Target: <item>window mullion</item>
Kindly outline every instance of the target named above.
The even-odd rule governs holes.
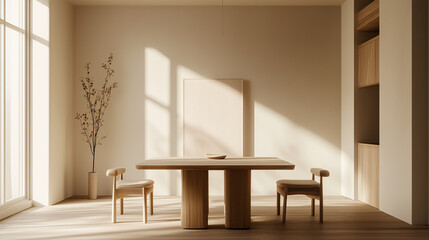
[[[31,104],[30,100],[31,92],[31,77],[30,73],[31,69],[31,61],[30,63],[31,55],[31,44],[30,35],[32,30],[31,27],[31,21],[30,23],[32,9],[31,0],[26,0],[25,3],[26,14],[25,39],[26,43],[25,47],[26,55],[25,53],[26,71],[25,83],[26,87],[26,106],[25,115],[26,113],[25,120],[26,120],[25,127],[25,144],[26,142],[25,149],[25,180],[24,178],[25,186],[25,195],[27,199],[31,199],[30,190],[30,166],[31,157],[30,153],[31,149],[30,135],[31,131]]]
[[[4,128],[5,120],[5,114],[4,109],[5,98],[5,51],[4,53],[5,47],[5,27],[4,23],[1,27],[2,35],[2,45],[0,50],[2,54],[2,58],[0,62],[2,71],[1,73],[2,75],[0,83],[1,94],[0,105],[0,118],[1,116],[0,123],[0,146],[1,144],[0,149],[1,157],[0,155],[1,173],[1,183],[0,190],[1,204],[4,204],[6,202],[5,195],[6,184],[5,183],[5,137],[4,133],[5,127]]]
[[[4,132],[5,128],[5,105],[4,107],[5,101],[5,77],[6,79],[5,70],[5,45],[6,39],[5,32],[6,6],[6,0],[3,3],[3,16],[4,20],[0,19],[2,25],[2,38],[3,42],[2,43],[1,50],[3,55],[1,56],[2,58],[0,62],[3,71],[1,73],[2,75],[0,83],[0,88],[2,92],[1,94],[0,107],[0,118],[1,116],[0,123],[1,123],[0,130],[0,145],[1,143],[0,149],[1,157],[0,155],[1,173],[1,183],[0,190],[1,204],[4,204],[6,202],[5,191],[6,187],[5,178],[5,136]]]
[[[1,61],[2,67],[2,84],[1,82],[2,88],[1,110],[2,111],[1,132],[2,132],[1,137],[1,148],[2,179],[2,203],[4,204],[6,201],[6,193],[5,195],[6,187],[6,181],[5,154],[6,154],[5,149],[5,124],[6,120],[5,111],[6,89],[5,90],[6,68],[6,52],[5,54],[6,48],[6,26],[7,25],[3,24],[2,29],[2,36],[3,40],[2,45],[2,63]]]
[[[2,31],[1,38],[1,42],[0,51],[3,55],[0,56],[1,57],[0,64],[1,64],[0,69],[4,71],[0,72],[2,76],[0,78],[0,92],[1,90],[0,97],[1,95],[0,104],[0,118],[1,116],[0,123],[0,155],[1,153],[0,160],[1,167],[0,194],[0,204],[4,204],[6,201],[6,193],[5,195],[6,186],[5,179],[6,181],[5,170],[5,160],[4,162],[5,154],[5,148],[4,127],[5,119],[4,110],[5,90],[4,79],[6,78],[5,69],[6,69],[5,64],[5,54],[4,52],[6,39],[5,34],[5,21],[2,19],[0,19],[1,28],[0,31]],[[3,1],[2,4],[3,18],[6,19],[6,1]]]

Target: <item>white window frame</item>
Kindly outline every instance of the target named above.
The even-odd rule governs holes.
[[[30,43],[31,27],[30,23],[32,6],[31,5],[31,0],[25,0],[25,20],[24,29],[21,28],[5,21],[6,13],[6,1],[4,0],[5,5],[2,10],[4,19],[0,19],[0,22],[3,26],[3,50],[6,50],[5,41],[6,27],[7,27],[24,34],[25,40],[25,74],[25,135],[25,151],[24,164],[25,168],[24,181],[25,183],[24,196],[12,200],[7,202],[3,193],[6,187],[4,162],[5,158],[5,140],[4,136],[5,122],[4,108],[5,100],[5,91],[4,87],[5,75],[5,71],[1,73],[3,75],[0,87],[2,99],[0,99],[0,133],[1,131],[0,140],[0,161],[2,174],[2,178],[0,182],[2,185],[3,190],[1,192],[0,196],[3,200],[3,204],[0,205],[0,220],[30,207],[33,205],[31,200],[30,187],[30,153],[31,147],[30,135],[32,126],[30,121],[31,111],[30,99],[31,87],[30,75],[31,71],[31,45]],[[5,70],[5,56],[3,51],[3,58],[0,62]]]

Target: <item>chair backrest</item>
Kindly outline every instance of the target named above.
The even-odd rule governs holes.
[[[330,175],[329,171],[324,169],[318,168],[311,168],[310,170],[312,174],[312,180],[315,180],[315,176],[319,176],[320,178],[319,185],[320,183],[320,196],[324,195],[323,194],[323,177],[328,177]]]
[[[317,176],[324,177],[328,177],[330,175],[329,171],[324,169],[318,168],[311,168],[310,170],[312,174]]]
[[[106,172],[106,176],[116,176],[120,174],[122,174],[126,172],[126,169],[124,168],[111,168],[113,169],[108,169]]]

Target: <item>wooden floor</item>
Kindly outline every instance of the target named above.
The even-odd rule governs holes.
[[[32,208],[8,218],[0,222],[0,239],[344,239],[429,239],[429,227],[413,227],[367,205],[341,197],[325,197],[325,223],[319,224],[317,216],[310,216],[310,200],[303,196],[288,196],[288,212],[286,225],[282,225],[280,216],[276,216],[275,196],[252,198],[252,228],[248,230],[230,230],[224,229],[223,207],[223,199],[219,197],[210,197],[209,229],[203,230],[185,230],[181,228],[180,219],[180,197],[155,197],[154,215],[148,217],[148,224],[143,224],[141,213],[141,198],[131,198],[125,199],[125,215],[118,215],[118,223],[114,224],[110,223],[110,199],[106,198],[96,200],[76,199],[68,199],[54,206],[39,208]]]

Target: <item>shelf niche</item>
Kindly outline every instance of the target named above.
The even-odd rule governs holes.
[[[357,195],[357,199],[379,209],[379,148],[380,138],[379,134],[380,114],[379,109],[380,105],[379,84],[379,0],[354,0],[356,25],[355,34],[356,59],[355,70],[355,107],[354,111],[355,115],[354,119],[355,127],[355,141],[356,145],[355,158],[357,162],[357,176],[356,181]]]

